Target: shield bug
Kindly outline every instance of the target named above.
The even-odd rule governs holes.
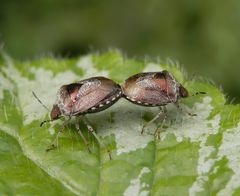
[[[50,120],[43,121],[40,126],[41,126],[46,122],[53,121],[65,116],[70,118],[64,122],[55,139],[51,146],[46,150],[49,151],[57,146],[58,138],[59,134],[63,131],[67,123],[71,118],[73,116],[75,116],[77,120],[76,125],[79,134],[82,138],[84,142],[87,146],[89,151],[90,151],[87,140],[86,140],[79,127],[79,117],[89,113],[99,112],[106,109],[115,103],[122,95],[121,87],[113,81],[107,78],[103,77],[93,77],[88,79],[62,86],[57,93],[57,98],[55,103],[50,113]],[[88,129],[94,136],[96,138],[100,145],[104,145],[97,136],[93,129],[85,119],[83,119]],[[43,105],[41,101],[37,97],[35,94],[34,95],[39,101]]]
[[[145,127],[159,118],[160,114],[164,112],[164,118],[162,124],[163,125],[166,118],[166,105],[172,103],[177,105],[178,99],[185,98],[189,96],[188,90],[181,85],[175,78],[172,74],[165,70],[160,72],[153,72],[139,73],[130,77],[124,82],[122,86],[123,96],[128,100],[135,104],[152,107],[156,107],[156,106],[160,108],[160,112],[150,121],[143,125],[142,129],[141,134],[143,134]],[[203,92],[199,92],[195,94],[206,94]]]

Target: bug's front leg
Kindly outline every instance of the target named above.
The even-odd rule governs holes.
[[[58,132],[54,140],[51,144],[46,150],[47,152],[54,149],[58,147],[58,138],[59,136],[64,130],[69,121],[70,121],[71,117],[68,118],[70,119],[65,120],[64,123],[63,123],[61,128]]]

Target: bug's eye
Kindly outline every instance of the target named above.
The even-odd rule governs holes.
[[[189,96],[189,94],[186,88],[185,89],[182,85],[179,87],[179,91],[180,97],[183,97],[184,98]]]

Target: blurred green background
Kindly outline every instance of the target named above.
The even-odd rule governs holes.
[[[131,57],[143,58],[147,55],[154,59],[159,57],[163,60],[169,58],[179,61],[185,68],[190,75],[200,75],[214,80],[218,86],[222,86],[225,92],[230,96],[229,101],[235,98],[235,102],[240,103],[240,0],[230,0],[226,1],[220,0],[204,0],[200,1],[186,0],[171,0],[167,1],[161,0],[123,0],[119,1],[107,0],[77,0],[70,0],[66,1],[62,0],[36,0],[32,1],[28,0],[23,1],[15,0],[2,0],[0,4],[0,43],[4,43],[5,50],[13,57],[21,60],[32,59],[50,53],[56,56],[67,57],[76,56],[94,51],[104,51],[110,48],[118,48]]]

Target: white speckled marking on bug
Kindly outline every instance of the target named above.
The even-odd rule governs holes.
[[[102,70],[104,71],[100,71],[95,68],[93,63],[92,60],[92,56],[90,55],[82,57],[81,57],[77,63],[77,67],[81,68],[82,69],[83,69],[84,74],[84,78],[86,78],[98,76],[103,76],[108,77],[108,71]]]
[[[141,192],[141,189],[149,187],[147,186],[150,186],[144,183],[141,184],[141,180],[142,176],[146,173],[149,173],[150,171],[150,169],[146,167],[143,167],[141,171],[140,172],[140,173],[137,178],[131,180],[130,183],[129,187],[125,190],[124,195],[125,196],[131,196],[135,195],[140,196],[147,196],[149,193],[149,191],[143,190]]]

